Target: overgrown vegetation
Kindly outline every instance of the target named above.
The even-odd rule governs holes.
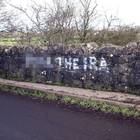
[[[100,45],[104,44],[109,43],[122,46],[127,44],[130,42],[135,42],[139,41],[139,35],[140,29],[137,27],[126,26],[122,26],[115,29],[113,29],[109,30],[105,29],[97,31],[92,30],[92,29],[87,31],[87,35],[85,41],[86,42],[95,42],[99,45]],[[0,37],[0,45],[9,46],[26,45],[31,45],[36,46],[36,45],[40,46],[48,44],[47,41],[48,43],[47,39],[43,39],[39,34],[35,34],[30,37],[30,40],[28,37],[25,33],[18,33],[22,35],[22,38],[18,36],[17,37],[13,37],[13,34],[9,35],[11,36],[7,38],[6,36],[4,37]],[[81,41],[81,40],[78,36],[74,35],[75,34],[74,32],[76,31],[72,31],[74,34],[68,39],[65,40],[67,40],[67,44],[73,44],[80,43]],[[56,43],[58,42],[59,43],[57,40]],[[56,42],[52,43],[55,44],[55,43]]]
[[[139,33],[140,29],[137,27],[126,26],[122,26],[120,27],[119,27],[116,29],[109,30],[105,29],[102,30],[97,32],[96,35],[92,36],[92,41],[93,41],[99,44],[99,45],[107,43],[109,43],[122,46],[128,44],[130,42],[136,42],[140,40],[139,35]]]
[[[103,12],[102,14],[98,14],[102,11],[98,11],[98,4],[96,0],[78,0],[79,5],[78,7],[74,0],[56,0],[58,1],[53,0],[51,5],[45,1],[40,4],[34,0],[29,0],[30,6],[26,7],[18,6],[11,3],[5,0],[1,0],[0,3],[0,45],[35,45],[44,46],[52,44],[52,45],[57,44],[69,44],[80,43],[95,42],[100,45],[106,43],[112,43],[118,45],[125,45],[129,42],[138,41],[140,40],[139,36],[140,28],[131,25],[127,25],[121,24],[120,19],[114,15]],[[6,6],[10,6],[12,10],[11,11],[7,10]],[[22,16],[25,16],[26,20],[23,21]],[[95,24],[101,26],[96,28]]]
[[[94,110],[101,111],[107,113],[120,114],[122,116],[126,117],[130,117],[140,119],[140,111],[137,110],[133,107],[123,107],[109,103],[101,101],[97,101],[89,99],[84,99],[68,96],[64,96],[52,93],[47,93],[40,91],[33,90],[22,88],[11,86],[4,85],[0,85],[0,91],[4,91],[9,94],[10,93],[16,95],[29,96],[29,97],[41,99],[45,101],[54,101],[60,104],[71,105],[77,106],[84,109],[90,110]]]

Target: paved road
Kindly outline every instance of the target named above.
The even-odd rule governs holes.
[[[17,96],[13,96],[1,93],[0,94],[0,140],[140,140],[140,123],[132,121],[122,120],[108,116],[101,115],[100,113],[85,113],[67,109],[54,104],[45,103],[41,103],[41,102],[37,100],[33,100],[26,97]]]

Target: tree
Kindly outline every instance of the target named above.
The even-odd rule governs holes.
[[[105,42],[109,42],[110,38],[110,34],[111,35],[113,36],[113,32],[115,36],[115,34],[117,30],[118,26],[120,26],[120,19],[118,17],[111,14],[106,13],[106,11],[104,11],[104,15],[102,16],[104,16],[104,20],[103,29],[100,31],[99,31],[101,39],[102,39],[102,42],[107,43]]]
[[[22,8],[24,7],[20,7],[10,4],[8,5],[10,5],[24,14],[31,22],[34,29],[38,33],[39,33],[41,38],[45,44],[43,44],[44,46],[47,42],[52,43],[65,43],[67,40],[70,30],[72,21],[73,13],[73,8],[69,1],[70,0],[59,0],[57,1],[53,0],[53,7],[50,7],[46,4],[41,5],[32,0],[32,5],[31,5],[29,10]],[[29,12],[30,10],[30,14]]]
[[[3,11],[3,10],[5,6],[3,2],[3,0],[0,0],[0,25],[2,26],[2,25],[5,20],[4,18],[6,13],[4,12]],[[2,28],[2,27],[1,27],[1,28]]]
[[[87,38],[88,31],[90,27],[91,22],[93,23],[94,21],[92,20],[95,20],[97,13],[97,4],[95,0],[93,4],[92,1],[93,0],[79,0],[80,4],[81,4],[82,8],[81,12],[80,17],[76,17],[75,21],[76,25],[76,27],[78,34],[80,38],[80,40],[82,43],[86,41],[86,36]]]
[[[54,4],[53,8],[52,8],[48,18],[48,28],[50,33],[53,33],[52,36],[53,34],[56,44],[57,42],[62,43],[66,43],[69,39],[71,37],[72,25],[74,14],[74,8],[72,4],[71,4],[69,0],[64,0],[66,1],[59,0],[57,1],[53,0],[53,6]],[[52,38],[51,39],[52,41]]]
[[[8,11],[6,8],[6,0],[0,0],[0,29],[1,31],[12,32],[16,31],[17,26],[16,26],[15,22],[16,24],[17,18],[16,20],[16,16],[12,11]]]

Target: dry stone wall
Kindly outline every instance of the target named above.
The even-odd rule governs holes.
[[[101,90],[107,90],[118,91],[129,92],[137,94],[140,94],[140,48],[139,44],[131,43],[124,47],[117,46],[109,44],[104,45],[100,47],[96,45],[86,44],[79,46],[68,46],[56,45],[43,48],[26,46],[28,47],[11,47],[6,48],[1,46],[0,49],[0,77],[4,78],[24,81],[28,81],[44,83],[57,84],[79,87],[87,88]]]

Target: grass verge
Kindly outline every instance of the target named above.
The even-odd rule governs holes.
[[[51,93],[47,93],[40,91],[28,89],[17,87],[4,85],[0,85],[0,91],[4,91],[10,93],[14,95],[19,95],[32,97],[46,101],[55,101],[55,102],[67,105],[70,105],[77,106],[83,109],[94,110],[98,110],[107,113],[118,114],[125,117],[132,118],[140,119],[140,111],[136,110],[136,108],[132,107],[123,107],[116,105],[114,105],[110,103],[101,101],[97,101],[89,99],[84,99],[68,96],[59,95]]]

